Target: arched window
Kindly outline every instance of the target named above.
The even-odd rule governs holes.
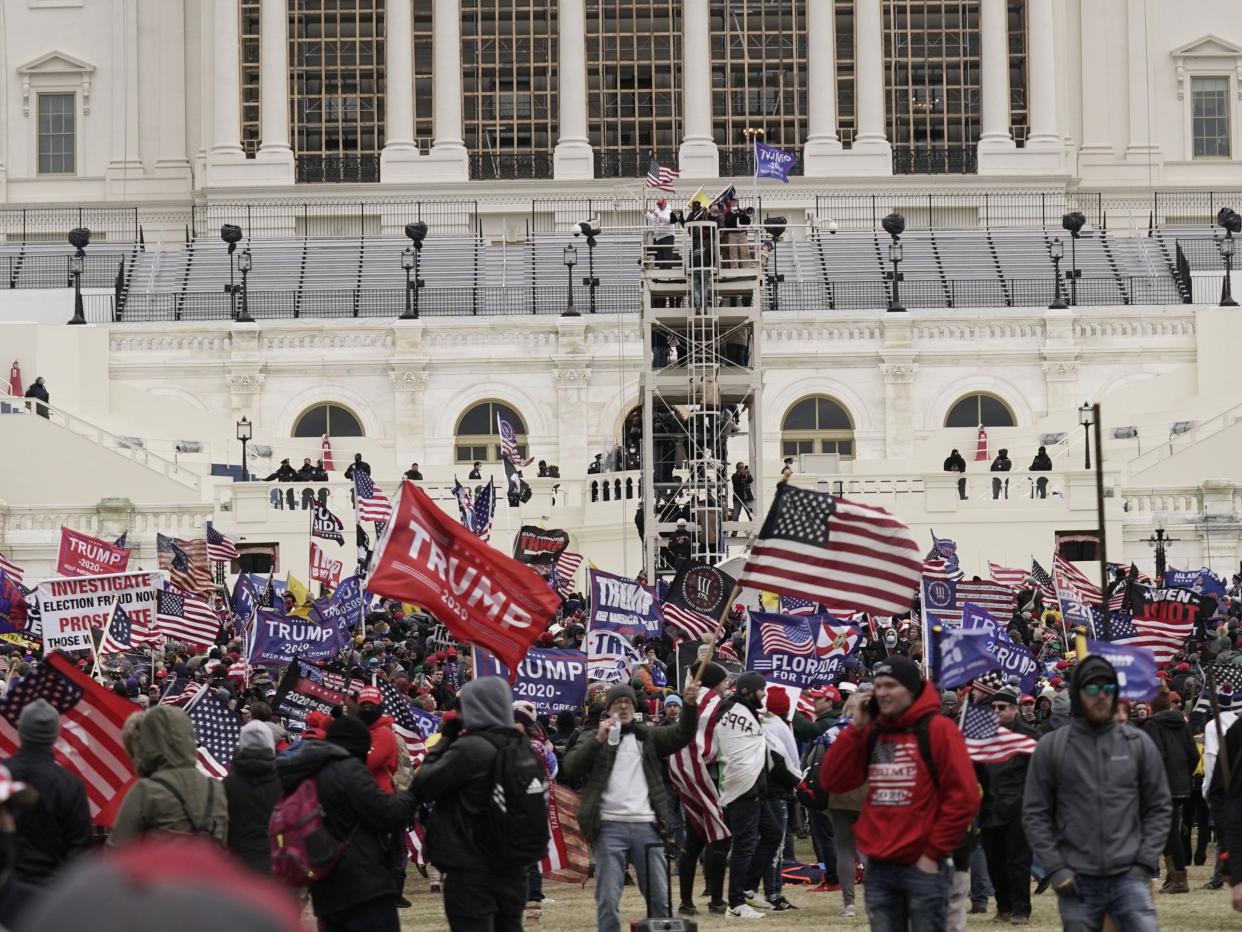
[[[325,434],[335,437],[363,437],[365,433],[357,416],[347,408],[336,404],[327,403],[315,405],[304,412],[296,419],[292,437],[320,437]]]
[[[485,401],[475,405],[465,412],[459,420],[455,432],[455,462],[468,464],[473,462],[496,463],[501,461],[500,440],[497,417],[503,417],[513,429],[516,436],[518,455],[524,458],[527,454],[526,424],[521,416],[509,406],[499,401]]]
[[[1016,427],[1016,420],[1012,411],[1006,403],[994,395],[982,393],[975,393],[963,397],[951,407],[945,419],[945,427]]]
[[[787,411],[782,421],[781,443],[782,457],[795,457],[804,453],[836,453],[843,459],[852,459],[855,455],[853,422],[847,410],[834,399],[824,396],[813,396],[800,400]]]

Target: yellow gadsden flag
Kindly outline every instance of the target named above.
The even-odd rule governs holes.
[[[309,617],[309,592],[305,584],[296,578],[291,571],[287,574],[286,585],[286,590],[293,595],[295,604],[290,614],[302,617]]]
[[[710,206],[711,200],[702,187],[699,187],[697,191],[692,195],[687,205],[687,209],[693,209],[697,203],[706,208]]]

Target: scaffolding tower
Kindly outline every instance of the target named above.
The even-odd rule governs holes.
[[[642,376],[642,535],[646,573],[649,581],[674,575],[676,559],[667,548],[682,516],[691,540],[691,555],[716,565],[744,548],[761,518],[742,509],[735,522],[729,446],[750,468],[754,501],[763,498],[760,317],[763,292],[763,250],[757,248],[756,226],[721,231],[714,222],[690,222],[678,231],[675,246],[648,246],[644,253],[642,324],[645,360]]]

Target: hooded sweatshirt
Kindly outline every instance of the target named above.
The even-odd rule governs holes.
[[[939,863],[959,846],[980,805],[979,787],[963,736],[953,721],[940,714],[939,694],[924,681],[920,694],[898,719],[875,718],[862,731],[852,726],[844,727],[825,755],[819,772],[823,788],[830,793],[844,793],[868,781],[867,795],[855,832],[859,850],[870,858],[912,865],[923,854]],[[930,751],[936,770],[935,781],[925,764],[913,729],[918,720],[928,717]],[[875,734],[875,745],[869,760],[866,756],[871,735]]]

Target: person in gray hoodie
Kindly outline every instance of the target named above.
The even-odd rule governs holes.
[[[1074,930],[1099,929],[1106,913],[1111,914],[1121,929],[1156,932],[1158,925],[1151,887],[1169,831],[1172,806],[1163,760],[1153,741],[1141,730],[1114,722],[1119,690],[1117,673],[1106,659],[1090,655],[1076,668],[1071,687],[1071,723],[1040,738],[1029,767],[1024,792],[1023,824],[1035,858],[1047,871],[1058,897],[1063,927]]]

